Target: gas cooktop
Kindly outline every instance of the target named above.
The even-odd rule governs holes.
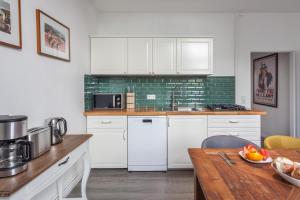
[[[210,104],[212,105],[207,105],[207,108],[213,111],[244,111],[247,109],[243,106],[234,104]]]

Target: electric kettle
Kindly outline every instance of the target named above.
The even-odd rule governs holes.
[[[51,118],[47,120],[46,121],[49,127],[50,127],[51,135],[51,145],[54,145],[62,142],[63,140],[64,135],[67,133],[67,122],[64,118],[58,117],[54,117],[56,118]]]

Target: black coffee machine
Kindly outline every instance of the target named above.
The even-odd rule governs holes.
[[[27,169],[27,163],[30,159],[30,144],[27,139],[27,116],[16,116],[0,115],[0,177],[6,177],[15,175],[22,172]]]

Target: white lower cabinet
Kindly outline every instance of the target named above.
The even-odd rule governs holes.
[[[94,117],[87,117],[87,132],[93,135],[90,142],[90,148],[91,156],[92,168],[127,168],[127,117],[121,116],[98,116]]]
[[[192,164],[188,154],[188,148],[200,148],[203,140],[207,138],[207,116],[169,116],[168,119],[168,169],[177,168],[192,168]]]
[[[242,138],[250,141],[258,145],[259,146],[261,146],[261,117],[257,115],[211,115],[213,116],[208,116],[208,137],[219,135],[230,135]]]

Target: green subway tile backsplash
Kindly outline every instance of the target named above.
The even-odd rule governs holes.
[[[172,93],[174,90],[176,103],[177,101],[180,106],[191,107],[197,106],[198,107],[202,107],[208,104],[222,103],[224,104],[228,103],[232,104],[235,103],[235,77],[199,77],[195,76],[191,77],[190,76],[184,77],[161,76],[157,77],[149,76],[119,77],[113,76],[111,77],[103,76],[85,75],[84,81],[85,99],[85,110],[88,111],[92,109],[93,105],[93,93],[126,93],[128,87],[134,88],[134,92],[136,93],[136,107],[147,107],[168,108],[171,106],[172,98]],[[147,94],[156,94],[156,100],[147,100]]]

